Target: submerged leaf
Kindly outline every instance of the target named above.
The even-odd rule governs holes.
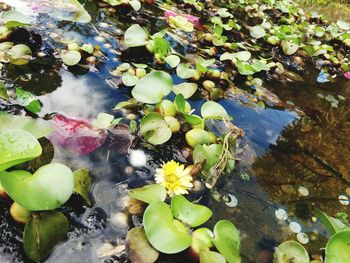
[[[166,197],[166,189],[162,186],[158,184],[150,184],[152,185],[147,185],[139,188],[131,189],[129,190],[128,195],[131,197],[146,203],[150,204],[155,202],[164,201]]]
[[[91,206],[91,201],[90,196],[89,194],[91,189],[92,183],[92,179],[89,173],[89,169],[79,169],[73,173],[74,175],[74,192],[78,194],[83,198],[87,205]]]

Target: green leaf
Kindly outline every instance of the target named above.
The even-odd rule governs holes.
[[[33,159],[41,155],[42,149],[38,141],[33,135],[28,132],[20,130],[13,130],[1,131],[0,129],[0,171],[3,171],[13,166]]]
[[[47,12],[49,15],[59,20],[64,20],[73,22],[88,23],[91,21],[91,17],[84,7],[80,4],[78,0],[56,0],[56,4],[57,8],[53,8],[53,12],[50,8]],[[68,1],[68,4],[75,6],[73,8],[71,7],[69,12],[67,12],[66,8],[64,8],[67,4]],[[62,6],[63,8],[61,9],[58,7]]]
[[[169,52],[170,50],[170,46],[166,40],[161,37],[155,37],[154,39],[153,50],[154,54],[159,54],[162,58],[166,56]]]
[[[200,144],[195,146],[193,154],[193,160],[195,164],[205,161],[205,164],[203,168],[204,171],[209,172],[211,168],[219,162],[221,156],[222,150],[222,145],[218,144],[204,145],[200,145]]]
[[[171,92],[173,85],[173,81],[171,77],[168,73],[161,71],[153,71],[140,80],[132,90],[132,94],[134,98],[141,102],[153,104],[160,102],[161,100]]]
[[[171,206],[172,212],[175,218],[180,220],[184,223],[192,227],[196,227],[203,224],[204,223],[212,216],[212,211],[208,208],[204,206],[196,204],[194,204],[187,200],[184,196],[180,195],[177,195],[172,198],[171,202]]]
[[[200,254],[200,263],[226,263],[226,261],[224,257],[220,254],[216,252],[210,251],[201,251]]]
[[[143,219],[144,229],[147,237],[152,246],[159,251],[166,254],[173,254],[178,253],[184,250],[190,246],[192,241],[191,237],[186,231],[185,227],[178,221],[174,221],[172,213],[170,207],[166,203],[162,202],[156,202],[149,205],[146,209],[144,213]]]
[[[130,0],[129,3],[132,8],[136,11],[139,11],[141,7],[141,5],[140,1],[136,0]]]
[[[4,83],[2,82],[0,82],[0,98],[5,99],[3,100],[8,100],[9,98],[7,91],[7,90]]]
[[[310,262],[308,253],[307,252],[305,248],[299,243],[295,241],[286,241],[282,243],[275,249],[274,258],[274,262],[279,263],[293,262],[304,263],[308,263]]]
[[[230,118],[230,117],[224,107],[217,103],[213,101],[208,101],[204,103],[201,108],[201,114],[203,118]]]
[[[81,48],[80,46],[80,49],[88,53],[89,54],[93,54],[94,48],[91,44],[83,44]]]
[[[198,145],[203,144],[207,144],[211,142],[212,142],[212,137],[211,133],[199,128],[194,128],[187,132],[185,136],[186,141],[191,147],[195,147]],[[215,139],[215,136],[214,137]]]
[[[253,66],[248,63],[243,62],[243,63],[239,60],[238,59],[235,63],[236,67],[237,67],[238,71],[241,75],[249,75],[247,76],[255,74],[257,72],[254,68]]]
[[[226,220],[220,220],[214,227],[214,236],[213,242],[218,251],[224,256],[228,263],[241,263],[240,254],[240,241],[239,232],[236,228],[230,221]]]
[[[96,118],[97,119],[93,121],[92,124],[95,127],[93,128],[102,129],[108,129],[111,125],[114,119],[114,116],[110,114],[104,113],[99,113]]]
[[[0,172],[0,179],[3,187],[8,195],[21,206],[30,211],[49,210],[56,209],[67,201],[73,192],[74,186],[74,179],[72,171],[65,165],[58,163],[50,163],[39,168],[33,175],[26,171],[19,170],[8,172]]]
[[[192,32],[194,29],[194,25],[190,22],[189,22],[187,18],[182,16],[176,15],[178,16],[173,16],[169,17],[169,21],[171,25],[182,30],[186,32]]]
[[[175,98],[174,102],[176,106],[178,111],[182,113],[186,112],[185,111],[185,104],[186,102],[183,94],[181,93],[179,93]]]
[[[176,55],[170,55],[166,57],[164,58],[166,59],[164,59],[166,63],[168,63],[171,68],[174,68],[178,66],[181,61],[179,57]]]
[[[192,77],[196,74],[196,70],[191,68],[189,64],[181,63],[177,66],[176,71],[176,73],[180,78],[187,79]]]
[[[43,260],[48,257],[53,249],[57,244],[65,239],[68,232],[69,227],[69,223],[66,217],[60,212],[52,211],[47,212],[43,212],[33,215],[32,219],[26,224],[23,237],[24,249],[27,256],[33,261],[38,262]]]
[[[131,47],[145,46],[147,44],[148,36],[145,30],[137,24],[133,24],[127,29],[124,35],[124,42],[126,46],[130,48]]]
[[[336,233],[336,234],[331,237],[326,246],[326,250],[325,252],[326,254],[325,263],[341,263],[350,262],[350,229],[346,229]]]
[[[80,195],[84,200],[88,206],[91,206],[90,192],[92,184],[92,179],[89,173],[89,169],[79,169],[73,173],[74,177],[74,192]]]
[[[146,263],[153,263],[157,260],[159,256],[159,252],[152,247],[149,243],[143,228],[139,227],[133,227],[128,233],[126,239],[126,250],[128,257],[131,261],[131,262]]]
[[[28,110],[33,113],[36,113],[40,111],[41,109],[41,105],[39,100],[32,94],[22,89],[17,87],[16,90],[17,100],[21,106],[25,107]]]
[[[29,18],[21,13],[14,10],[13,10],[6,12],[3,17],[5,26],[10,28],[15,27],[25,26],[30,24],[30,18]]]
[[[61,53],[61,58],[64,64],[68,66],[73,66],[77,64],[78,64],[81,59],[81,53],[75,50],[71,50],[67,51],[68,50],[63,50]]]
[[[346,31],[350,30],[350,23],[342,20],[338,20],[337,22],[337,26],[342,30],[346,30]]]
[[[214,235],[211,230],[210,230],[207,228],[198,228],[200,229],[196,229],[192,234],[192,241],[191,248],[198,254],[202,251],[209,251],[211,247],[215,246],[214,245],[212,242],[212,239]]]
[[[18,65],[24,65],[28,63],[32,58],[32,52],[30,48],[26,45],[22,44],[16,44],[18,45],[14,45],[7,53],[9,59],[11,64]]]
[[[182,113],[184,114],[182,114],[185,119],[186,122],[193,126],[199,125],[203,123],[203,119],[199,116],[197,115],[193,115]]]
[[[166,190],[162,185],[156,184],[149,184],[151,185],[146,185],[142,187],[129,190],[128,195],[131,197],[146,203],[150,204],[155,202],[164,201],[166,197]]]
[[[287,40],[283,40],[281,44],[283,51],[286,55],[291,55],[295,53],[299,48],[299,45]]]
[[[26,131],[30,133],[38,139],[45,136],[49,135],[52,131],[52,129],[48,123],[48,122],[44,121],[40,119],[33,119],[29,117],[23,116],[17,116],[9,114],[4,112],[0,112],[0,123],[5,124],[7,125],[0,125],[0,132],[2,132],[10,130],[22,130]]]
[[[342,222],[340,220],[329,216],[320,210],[316,210],[316,215],[319,219],[326,227],[328,230],[332,235],[348,227]]]
[[[171,128],[168,125],[161,114],[154,112],[152,112],[148,114],[141,120],[140,128],[140,132],[143,137],[150,143],[156,145],[162,144],[166,142],[171,138],[172,134]]]
[[[263,27],[259,25],[255,26],[250,29],[250,34],[253,38],[258,39],[264,37],[266,35],[266,31],[265,31],[264,27]]]

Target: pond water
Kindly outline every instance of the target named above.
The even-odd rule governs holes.
[[[311,255],[318,255],[329,237],[324,226],[314,219],[314,209],[321,209],[332,216],[338,212],[349,213],[349,207],[338,201],[339,195],[350,195],[350,138],[350,81],[338,77],[335,82],[322,84],[316,81],[319,71],[309,64],[304,71],[298,73],[303,77],[303,81],[288,82],[272,81],[264,83],[264,93],[260,98],[266,107],[259,107],[252,103],[253,92],[238,85],[239,92],[218,101],[233,118],[233,123],[245,131],[245,135],[239,142],[237,153],[238,162],[233,173],[220,180],[214,194],[204,190],[201,202],[213,209],[213,216],[205,225],[211,227],[220,219],[227,219],[233,222],[241,233],[241,254],[243,262],[268,262],[275,246],[288,239],[303,241]],[[109,73],[123,62],[146,63],[147,57],[136,58],[131,54],[126,56],[116,52],[125,29],[137,21],[154,33],[163,26],[164,20],[159,18],[163,11],[155,6],[149,6],[142,12],[126,16],[110,15],[98,9],[92,0],[86,6],[92,17],[91,23],[83,24],[56,21],[45,14],[36,15],[34,29],[43,36],[44,52],[58,46],[51,38],[53,34],[74,36],[82,42],[100,46],[105,56],[104,61],[95,69],[85,70],[61,67],[54,61],[44,59],[27,67],[8,67],[3,77],[9,83],[20,86],[38,96],[43,106],[38,116],[44,118],[55,111],[74,117],[95,118],[100,111],[122,116],[121,111],[111,111],[117,103],[128,99],[129,92],[127,88],[118,88],[118,79]],[[91,194],[95,204],[90,208],[81,206],[81,201],[74,197],[61,209],[70,219],[71,225],[67,240],[57,246],[45,262],[49,263],[86,262],[128,262],[122,245],[130,225],[141,220],[135,217],[128,217],[126,212],[128,188],[139,186],[152,181],[155,170],[162,162],[172,160],[187,162],[181,154],[182,141],[175,139],[170,143],[153,149],[139,143],[135,148],[143,149],[147,157],[147,165],[143,167],[132,167],[126,154],[120,154],[105,145],[86,157],[79,157],[62,149],[55,149],[55,161],[61,161],[73,168],[87,167],[95,179]],[[32,262],[23,254],[22,241],[22,226],[12,221],[8,211],[9,203],[1,199],[0,226],[0,262]],[[190,262],[188,255],[183,253],[172,257],[162,255],[157,262]],[[230,208],[220,197],[232,194],[237,199],[238,205]],[[340,101],[337,108],[325,99],[326,95],[341,96],[347,99]],[[193,108],[198,112],[205,99],[189,99]],[[179,52],[186,52],[187,46],[177,43]],[[279,220],[284,210],[288,215],[287,219]],[[173,73],[174,83],[180,83],[180,79]],[[200,196],[193,195],[193,201]]]

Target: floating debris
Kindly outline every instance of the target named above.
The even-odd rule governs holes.
[[[235,196],[231,194],[227,194],[227,195],[223,197],[223,201],[224,200],[226,205],[230,207],[236,207],[238,204],[238,200]]]
[[[342,205],[346,205],[346,206],[350,204],[350,201],[348,196],[344,195],[339,195],[338,199],[339,201]]]
[[[279,208],[281,209],[277,209],[275,212],[275,215],[278,220],[287,220],[288,216],[287,212],[286,211],[286,210]]]
[[[297,240],[302,244],[307,244],[309,242],[309,238],[307,234],[302,232],[301,232],[297,234]]]
[[[301,227],[299,223],[293,221],[291,222],[290,222],[289,226],[290,230],[294,233],[296,233],[296,234],[301,232]]]

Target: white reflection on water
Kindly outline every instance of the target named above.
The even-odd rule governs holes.
[[[62,83],[61,87],[49,94],[38,97],[43,104],[41,114],[43,115],[47,113],[57,112],[61,112],[73,117],[95,118],[98,113],[103,111],[106,97],[102,92],[104,91],[99,88],[98,82],[94,81],[87,76],[82,76],[76,77],[70,73],[67,72],[62,74]]]

